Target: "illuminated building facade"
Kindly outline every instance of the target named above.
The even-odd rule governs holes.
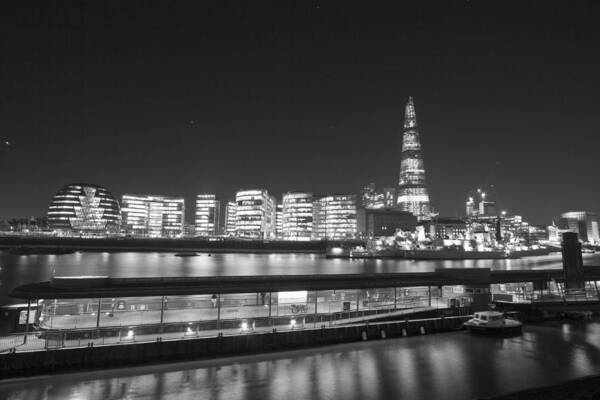
[[[129,234],[137,236],[147,236],[148,232],[148,200],[146,196],[131,195],[127,194],[122,196],[122,201],[123,229]]]
[[[376,237],[380,237],[393,236],[399,230],[410,232],[416,230],[417,221],[416,217],[411,213],[395,209],[365,209],[357,209],[357,227],[359,235],[369,238]]]
[[[436,218],[429,223],[430,236],[433,238],[452,240],[465,240],[471,237],[468,232],[468,225],[465,220],[458,218]]]
[[[279,239],[283,237],[283,205],[277,202],[276,207],[276,232],[275,236]]]
[[[235,235],[242,238],[253,239],[271,239],[275,236],[276,224],[276,202],[274,198],[268,194],[268,190],[241,190],[236,193],[236,214]]]
[[[411,213],[415,215],[419,221],[424,220],[429,220],[431,216],[429,197],[426,185],[424,164],[418,130],[415,109],[411,96],[406,105],[403,137],[397,202],[400,209]]]
[[[565,230],[578,233],[579,239],[585,243],[600,244],[599,224],[596,214],[592,212],[580,211],[571,211],[562,214],[560,219],[559,226]]]
[[[469,217],[473,217],[477,216],[478,212],[478,211],[475,206],[475,202],[473,197],[469,197],[467,201],[466,202],[466,216]]]
[[[357,234],[357,196],[349,194],[341,194],[322,197],[317,200],[313,203],[313,239],[323,239],[338,240],[355,238]]]
[[[236,217],[237,203],[231,201],[227,203],[225,213],[225,234],[229,236],[235,235]]]
[[[380,209],[385,207],[385,199],[384,194],[376,191],[375,183],[370,183],[361,190],[361,207],[368,209]]]
[[[479,216],[496,216],[498,215],[496,205],[496,203],[491,201],[484,201],[482,200],[479,204]]]
[[[53,198],[48,210],[48,226],[53,229],[82,232],[97,233],[117,232],[121,221],[121,215],[119,203],[107,189],[97,185],[78,183],[67,185],[60,189]]]
[[[397,206],[397,191],[395,187],[385,187],[383,192],[384,198],[384,206],[389,209],[394,208]]]
[[[199,194],[196,198],[195,227],[195,234],[198,236],[210,236],[219,234],[220,208],[220,202],[214,194]]]
[[[290,192],[283,195],[282,204],[282,238],[286,240],[310,240],[313,235],[313,193]]]
[[[123,223],[127,232],[135,235],[151,237],[182,237],[184,232],[185,202],[183,198],[179,198],[167,196],[149,195],[138,195],[126,194],[122,196],[123,212]]]

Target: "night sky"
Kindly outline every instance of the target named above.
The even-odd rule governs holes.
[[[600,129],[600,3],[591,1],[563,2],[489,1],[398,2],[256,1],[140,2],[40,2],[35,9],[30,2],[2,1],[0,8],[0,137],[11,142],[0,150],[0,218],[43,216],[54,192],[69,182],[89,182],[106,186],[119,198],[124,193],[148,193],[185,196],[190,221],[196,192],[214,192],[226,202],[238,188],[266,188],[280,199],[282,192],[294,190],[322,193],[355,192],[372,180],[380,187],[397,185],[404,106],[409,96],[414,96],[432,205],[444,216],[462,215],[467,192],[481,186],[491,187],[502,208],[538,224],[549,224],[556,215],[569,209],[600,211],[597,159]]]

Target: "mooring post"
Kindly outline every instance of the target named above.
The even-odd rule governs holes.
[[[160,331],[162,334],[163,330],[164,316],[165,296],[162,296],[161,299],[161,304],[160,323]]]
[[[431,307],[431,299],[432,301],[431,294],[431,286],[428,286],[428,306]]]
[[[564,291],[566,295],[569,291],[574,290],[585,289],[581,245],[578,238],[578,234],[574,232],[565,232],[562,236],[562,257],[565,282],[565,287]]]
[[[221,303],[221,295],[220,292],[217,296],[217,330],[221,331],[220,321]]]
[[[316,327],[317,318],[318,314],[317,310],[318,304],[318,292],[319,291],[315,290],[315,299],[314,304],[315,308],[314,315],[314,327]]]
[[[102,297],[99,297],[98,304],[98,306],[96,318],[96,329],[99,329],[100,317],[101,309],[101,305]]]
[[[31,304],[31,300],[32,299],[28,298],[28,303],[26,317],[25,325],[26,323],[24,338],[23,344],[26,344],[27,342],[27,336],[29,328],[30,310]]]

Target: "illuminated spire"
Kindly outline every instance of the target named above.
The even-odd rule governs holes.
[[[405,116],[402,146],[400,172],[398,192],[398,205],[401,210],[410,212],[416,216],[418,220],[427,220],[431,219],[431,211],[425,177],[425,171],[418,130],[415,109],[412,97],[410,96],[405,108]]]
[[[413,128],[417,128],[417,122],[415,110],[412,96],[410,96],[408,101],[405,107],[405,114],[404,129]]]

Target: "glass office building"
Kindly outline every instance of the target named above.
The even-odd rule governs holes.
[[[340,240],[356,238],[357,233],[357,196],[349,194],[341,194],[322,197],[313,203],[313,239],[319,239]]]
[[[48,221],[49,227],[59,230],[95,233],[105,233],[109,231],[117,232],[121,221],[121,213],[119,203],[107,189],[101,186],[90,184],[76,183],[67,185],[60,189],[53,198],[48,210]]]
[[[282,204],[282,238],[286,240],[310,240],[313,235],[313,193],[290,192],[283,195]]]
[[[127,232],[135,235],[149,237],[165,237],[169,238],[182,237],[184,230],[185,203],[184,199],[175,197],[154,195],[138,195],[126,194],[122,196],[123,212],[123,223]]]
[[[276,205],[276,238],[281,239],[283,236],[283,205],[279,203],[277,204]]]
[[[199,194],[196,198],[195,227],[195,234],[198,236],[210,236],[219,234],[220,208],[220,202],[214,194]]]
[[[230,236],[235,235],[236,218],[237,204],[236,202],[231,202],[231,201],[227,203],[225,213],[225,234]]]
[[[252,190],[241,190],[236,193],[236,214],[235,235],[241,238],[254,239],[271,239],[275,237],[276,223],[276,203],[274,198],[268,194],[268,191],[263,189],[254,189]]]

